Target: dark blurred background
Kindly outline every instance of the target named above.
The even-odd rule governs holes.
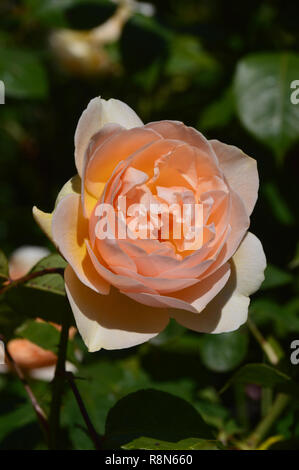
[[[75,172],[73,153],[74,134],[78,119],[90,100],[99,95],[106,99],[113,97],[122,100],[134,109],[144,122],[163,119],[181,120],[203,132],[209,138],[216,138],[226,143],[235,145],[257,160],[260,178],[260,196],[252,218],[251,231],[261,239],[269,262],[264,285],[252,302],[251,315],[268,339],[276,337],[287,356],[290,342],[299,332],[299,249],[298,240],[299,104],[291,102],[291,82],[299,79],[299,3],[292,1],[154,0],[148,3],[130,1],[88,0],[0,0],[0,78],[6,86],[5,106],[0,104],[0,247],[8,255],[21,244],[44,245],[55,251],[32,219],[32,206],[36,205],[44,211],[52,211],[58,190]],[[245,331],[228,336],[229,352],[235,347],[235,355],[231,362],[219,364],[223,336],[196,335],[212,352],[198,361],[198,341],[192,333],[182,342],[163,352],[152,345],[141,354],[138,367],[131,361],[133,387],[143,384],[143,368],[155,381],[172,380],[186,392],[185,379],[207,388],[198,392],[195,405],[209,415],[216,428],[226,411],[215,397],[215,392],[227,379],[226,373],[244,361],[255,362],[262,360],[262,355],[253,337],[248,344]],[[299,436],[299,429],[295,426],[299,408],[294,408],[277,425],[284,437]],[[114,359],[121,354],[101,352],[87,357],[90,362],[102,358]],[[256,399],[248,397],[254,422],[258,415]],[[223,399],[234,415],[234,395]],[[100,380],[109,373],[94,363]],[[104,409],[109,409],[108,391],[103,388]],[[227,433],[235,431],[238,427],[229,420]],[[98,395],[94,392],[94,417],[97,412]],[[90,408],[93,399],[86,395]],[[168,390],[176,390],[175,385],[169,385]],[[100,415],[100,426],[105,426]],[[123,355],[134,353],[135,348]]]
[[[96,46],[99,52],[96,58],[87,46],[84,51],[84,36],[78,47],[83,49],[74,59],[71,55],[72,39],[53,38],[53,33],[67,27],[81,33],[101,25],[115,14],[119,5],[107,0],[2,0],[0,8],[0,77],[6,85],[6,104],[0,108],[0,147],[1,169],[0,200],[1,213],[0,228],[0,246],[8,253],[21,244],[43,244],[48,242],[32,221],[31,208],[36,203],[42,210],[51,210],[58,190],[75,172],[73,157],[73,136],[78,119],[90,99],[99,94],[106,99],[114,97],[126,102],[140,115],[144,122],[161,119],[178,119],[202,131],[208,138],[216,138],[238,146],[258,161],[262,189],[262,193],[252,220],[252,228],[263,241],[268,256],[273,262],[282,266],[290,262],[294,254],[298,230],[296,224],[298,207],[297,186],[298,164],[298,147],[291,141],[278,161],[271,147],[257,141],[240,122],[232,85],[238,62],[251,53],[297,51],[299,45],[298,19],[299,9],[297,2],[263,1],[224,2],[219,0],[165,0],[132,6],[132,15],[123,24],[119,24],[119,38],[104,40]],[[257,95],[255,106],[259,107],[261,101]],[[292,79],[299,78],[299,68]]]

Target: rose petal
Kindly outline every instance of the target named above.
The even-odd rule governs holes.
[[[256,291],[260,286],[264,279],[264,272],[266,265],[266,258],[261,243],[252,233],[248,232],[242,243],[233,258],[232,263],[233,267],[231,276],[228,282],[220,293],[211,301],[200,315],[195,315],[188,312],[174,312],[172,315],[180,324],[195,331],[209,333],[220,333],[233,331],[239,328],[247,319],[250,300],[248,296]]]
[[[42,211],[35,206],[33,208],[33,216],[35,220],[40,227],[50,240],[53,241],[52,232],[52,220],[54,211],[51,213],[47,213]],[[80,194],[81,181],[79,176],[76,175],[64,184],[64,185],[58,194],[55,204],[55,208],[63,198],[69,194]]]
[[[34,219],[39,226],[48,238],[52,241],[52,231],[51,227],[52,223],[52,218],[53,214],[51,213],[47,213],[42,211],[35,206],[34,206],[32,210]]]
[[[87,190],[96,197],[99,198],[99,185],[108,181],[118,164],[132,155],[137,151],[141,151],[152,143],[161,140],[159,136],[154,132],[148,129],[142,127],[129,130],[124,130],[119,133],[115,133],[112,137],[103,142],[101,146],[97,148],[90,159],[86,168],[84,184]]]
[[[146,124],[145,127],[155,130],[158,133],[163,137],[169,139],[173,139],[180,140],[193,146],[200,150],[210,157],[214,163],[218,165],[218,160],[216,155],[211,145],[207,139],[200,132],[195,129],[191,127],[185,126],[182,122],[176,121],[166,120],[162,120],[164,121],[153,122]]]
[[[69,265],[65,272],[65,282],[67,295],[73,311],[78,329],[84,341],[90,352],[96,351],[102,348],[109,350],[127,348],[143,343],[154,337],[162,331],[167,325],[169,316],[166,310],[158,309],[153,309],[142,306],[131,300],[113,288],[109,296],[102,296],[97,294],[82,284],[77,277]]]
[[[214,274],[192,286],[177,292],[172,296],[142,293],[138,293],[124,292],[126,295],[135,300],[146,305],[172,308],[186,310],[190,312],[197,313],[201,312],[206,306],[218,293],[224,286],[230,277],[230,266],[228,262],[216,271]]]
[[[71,265],[76,272],[81,281],[89,287],[103,294],[109,294],[109,284],[97,273],[92,264],[87,253],[86,246],[84,241],[85,237],[88,232],[87,223],[82,214],[80,196],[76,194],[70,194],[59,202],[54,212],[52,222],[52,232],[54,242],[64,257]]]
[[[119,100],[111,99],[107,101],[98,97],[91,100],[86,109],[79,120],[75,135],[75,159],[76,167],[80,176],[81,176],[85,152],[92,136],[102,128],[106,123],[117,123],[128,129],[136,127],[142,126],[142,122],[135,112],[127,105]]]
[[[224,144],[216,140],[211,140],[210,142],[217,155],[220,165],[229,184],[233,190],[237,192],[245,204],[249,216],[251,214],[256,202],[258,194],[259,180],[257,169],[257,161],[248,156],[235,146]]]

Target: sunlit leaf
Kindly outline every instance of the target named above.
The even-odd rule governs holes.
[[[26,282],[25,286],[32,288],[57,294],[65,296],[64,282],[63,277],[59,274],[48,274],[37,277]],[[61,256],[57,254],[51,254],[40,261],[35,265],[31,272],[36,272],[51,268],[60,268],[64,269],[67,264]]]
[[[214,450],[218,450],[222,447],[220,443],[216,441],[212,440],[207,440],[195,438],[191,438],[182,440],[177,442],[169,442],[150,438],[146,437],[141,437],[127,444],[122,446],[123,449],[130,450],[138,449],[153,450]]]
[[[257,138],[269,146],[280,159],[286,151],[299,137],[299,107],[291,103],[291,90],[290,86],[292,81],[298,79],[299,61],[299,54],[286,53],[259,53],[248,56],[241,60],[237,67],[234,84],[238,114],[244,126]]]

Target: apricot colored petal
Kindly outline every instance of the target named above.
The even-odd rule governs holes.
[[[53,214],[52,227],[53,240],[59,250],[64,257],[73,268],[82,282],[92,289],[103,294],[108,294],[109,290],[109,284],[97,273],[92,264],[87,253],[86,246],[84,240],[87,233],[87,223],[82,214],[80,196],[76,194],[69,194],[59,202]]]
[[[75,161],[76,167],[80,176],[82,175],[84,156],[90,140],[92,136],[100,130],[106,123],[114,123],[119,124],[128,129],[135,127],[143,126],[142,122],[135,112],[126,104],[118,100],[112,99],[107,101],[98,97],[91,100],[86,109],[79,120],[75,134]]]
[[[257,200],[259,184],[259,180],[256,160],[248,156],[235,146],[224,144],[216,140],[211,140],[210,142],[218,158],[220,166],[224,174],[226,179],[231,187],[241,198],[244,202],[249,216],[251,214]]]
[[[156,133],[149,129],[143,127],[129,130],[124,130],[119,133],[114,134],[111,138],[107,139],[100,147],[96,149],[89,161],[85,173],[85,179],[84,183],[87,190],[96,197],[99,198],[99,185],[108,181],[119,163],[134,154],[134,152],[139,151],[148,146],[153,142],[161,139]]]
[[[210,157],[217,166],[218,164],[218,160],[216,154],[213,149],[210,143],[200,132],[193,128],[185,125],[179,121],[164,120],[146,124],[145,128],[149,128],[155,131],[163,137],[169,139],[174,139],[179,140],[197,148]]]
[[[201,312],[206,306],[219,292],[223,288],[230,276],[230,266],[228,262],[224,265],[220,267],[214,274],[192,286],[177,292],[172,296],[142,293],[138,293],[124,292],[126,295],[135,300],[146,305],[163,307],[176,309],[180,309],[195,313]]]
[[[175,312],[171,315],[182,325],[195,331],[209,333],[222,333],[236,330],[247,320],[248,312],[248,307],[250,302],[249,295],[254,293],[260,286],[264,279],[264,272],[266,265],[266,258],[261,243],[252,233],[248,232],[242,243],[232,259],[232,273],[228,282],[218,295],[210,302],[200,315],[195,315],[188,312]]]
[[[143,343],[154,337],[162,331],[167,325],[169,318],[168,312],[164,309],[155,309],[143,306],[131,300],[113,288],[109,296],[103,296],[96,293],[81,283],[70,266],[67,266],[65,273],[66,292],[73,311],[78,329],[84,341],[90,352],[97,351],[102,348],[109,350],[127,348]]]

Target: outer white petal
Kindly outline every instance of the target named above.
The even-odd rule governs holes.
[[[135,112],[126,104],[118,100],[114,99],[105,100],[98,97],[91,100],[86,109],[79,120],[75,134],[75,161],[76,167],[80,176],[82,175],[82,169],[85,152],[92,136],[102,128],[106,123],[116,123],[128,129],[143,126],[142,122]]]
[[[236,330],[247,320],[248,312],[248,308],[250,301],[248,296],[256,291],[260,286],[264,279],[264,271],[266,267],[266,258],[261,244],[256,236],[248,232],[232,259],[232,273],[230,279],[223,289],[207,306],[201,314],[194,314],[187,312],[183,312],[175,311],[172,315],[179,323],[188,328],[196,331],[208,333],[222,333]]]
[[[146,307],[133,301],[115,289],[111,290],[110,294],[105,296],[98,294],[81,283],[70,266],[65,269],[65,285],[67,294],[76,322],[79,331],[84,341],[90,352],[96,351],[102,348],[109,350],[131,347],[147,341],[155,336],[165,328],[169,319],[168,310],[155,308]]]

